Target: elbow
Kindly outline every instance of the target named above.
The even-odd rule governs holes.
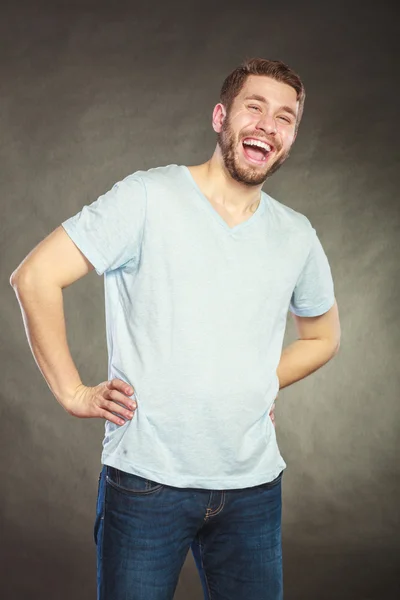
[[[15,289],[18,283],[19,275],[18,270],[15,270],[11,275],[9,281],[10,285]]]
[[[29,275],[26,268],[24,268],[18,267],[18,268],[14,270],[10,277],[9,281],[11,286],[15,291],[18,289],[28,281]]]

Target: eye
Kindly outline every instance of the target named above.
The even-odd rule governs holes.
[[[285,116],[284,116],[280,115],[282,116],[277,117],[285,121],[290,124],[291,124],[291,119]]]
[[[259,111],[261,110],[259,106],[255,105],[249,105],[250,110],[251,109],[255,109],[253,110]]]

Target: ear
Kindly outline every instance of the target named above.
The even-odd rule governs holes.
[[[219,133],[222,129],[222,125],[224,120],[226,116],[226,110],[223,104],[219,103],[215,106],[215,107],[213,111],[212,121],[212,125],[215,132]]]

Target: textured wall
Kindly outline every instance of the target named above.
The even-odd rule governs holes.
[[[394,3],[344,2],[193,2],[127,2],[18,0],[2,5],[0,66],[1,106],[1,339],[1,470],[2,563],[7,568],[0,592],[5,599],[46,598],[85,600],[95,597],[95,554],[92,531],[103,422],[74,419],[63,412],[51,394],[30,353],[17,301],[8,282],[11,273],[36,243],[66,219],[132,171],[173,163],[192,165],[207,160],[216,145],[210,117],[223,79],[244,57],[259,56],[284,60],[302,76],[307,92],[304,118],[289,161],[263,188],[275,198],[308,216],[316,229],[331,263],[342,324],[342,347],[334,360],[310,377],[281,391],[276,408],[278,441],[288,467],[284,479],[284,569],[287,600],[376,600],[396,598],[395,570],[399,568],[399,313],[400,213],[398,189],[399,49]],[[93,386],[107,377],[102,278],[93,273],[64,291],[70,349],[85,383]],[[203,596],[191,556],[187,557],[176,595],[177,600],[199,600]],[[289,314],[285,345],[296,338],[295,327]]]

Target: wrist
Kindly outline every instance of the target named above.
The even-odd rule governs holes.
[[[67,413],[71,414],[71,413],[78,397],[83,390],[86,386],[80,381],[79,382],[63,390],[57,394],[53,392],[57,400]]]

